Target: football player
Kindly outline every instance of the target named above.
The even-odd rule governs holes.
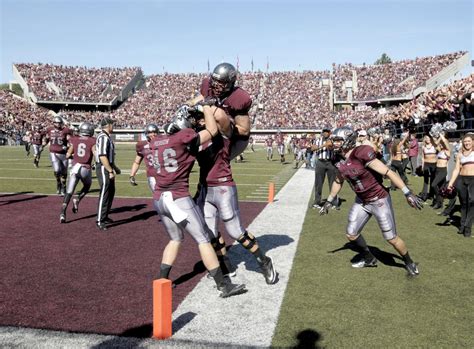
[[[203,79],[200,90],[200,95],[188,102],[189,105],[194,106],[206,100],[214,102],[213,104],[225,112],[216,116],[216,122],[221,133],[228,137],[232,137],[231,160],[244,151],[249,143],[250,131],[250,124],[249,111],[252,104],[252,100],[249,94],[240,87],[236,87],[237,76],[238,72],[232,64],[226,63],[221,63],[215,67],[211,75]],[[227,119],[230,119],[230,124]]]
[[[39,125],[35,125],[31,136],[31,141],[33,149],[34,156],[34,160],[33,162],[35,167],[38,168],[42,150],[43,150],[43,146],[42,146],[45,135],[41,130],[41,128]]]
[[[84,186],[73,200],[73,213],[77,213],[80,201],[82,200],[89,191],[92,181],[92,173],[91,164],[96,153],[94,131],[94,126],[88,122],[84,122],[79,127],[79,135],[70,138],[70,144],[66,155],[66,159],[70,159],[72,156],[72,166],[65,196],[63,202],[60,217],[60,223],[66,223],[66,211],[78,183],[80,180]]]
[[[187,107],[182,107],[171,123],[165,126],[166,135],[157,135],[149,144],[153,155],[155,174],[157,180],[156,189],[153,194],[155,208],[170,237],[170,241],[164,249],[162,261],[160,268],[160,278],[169,278],[169,274],[176,258],[185,232],[189,233],[198,245],[202,260],[206,268],[215,281],[221,297],[228,297],[246,292],[245,285],[233,284],[228,276],[224,276],[215,252],[210,242],[210,232],[205,222],[201,211],[189,194],[189,176],[201,145],[211,140],[218,132],[217,126],[214,116],[216,108],[205,105],[202,109],[205,121],[205,128],[197,133],[191,127],[195,124],[187,111]]]
[[[233,274],[234,269],[226,255],[225,241],[218,230],[218,216],[222,220],[229,235],[236,240],[248,251],[254,256],[261,269],[267,284],[273,284],[277,282],[277,273],[274,269],[272,259],[266,255],[259,245],[257,239],[242,226],[238,201],[237,188],[232,176],[231,165],[231,143],[229,139],[219,134],[213,138],[211,145],[197,155],[200,168],[200,183],[196,197],[199,205],[203,207],[205,220],[213,235],[212,243],[217,253],[221,263],[221,267],[225,273]]]
[[[277,150],[280,156],[280,162],[283,164],[285,161],[285,141],[284,136],[279,130],[276,136],[276,138]]]
[[[265,142],[266,146],[267,158],[268,161],[272,160],[273,156],[273,143],[274,141],[271,135],[270,135],[266,138]]]
[[[300,161],[305,160],[308,143],[307,142],[306,135],[302,134],[301,138],[297,139],[296,147],[295,160],[295,169],[298,169]]]
[[[145,128],[145,132],[146,140],[137,142],[136,147],[136,156],[131,168],[129,180],[131,185],[135,186],[137,185],[135,177],[137,173],[141,163],[144,158],[146,162],[147,174],[147,181],[152,194],[155,190],[156,180],[155,176],[156,172],[154,160],[154,156],[151,149],[150,145],[154,138],[159,134],[159,130],[157,125],[150,123]]]
[[[368,145],[356,146],[357,133],[348,127],[342,127],[335,130],[333,134],[333,148],[336,154],[334,160],[338,173],[326,202],[320,210],[320,214],[327,214],[341,188],[344,181],[348,181],[356,196],[356,200],[349,212],[348,223],[346,231],[346,236],[355,246],[362,255],[362,259],[352,264],[353,268],[373,267],[377,266],[377,260],[370,251],[364,238],[360,233],[371,216],[375,216],[384,237],[402,257],[409,276],[417,276],[419,272],[417,265],[411,258],[404,242],[399,236],[396,229],[392,203],[389,192],[382,184],[384,178],[389,178],[394,185],[402,190],[409,205],[417,209],[421,209],[423,205],[421,200],[413,194],[398,175],[377,158],[374,149]]]
[[[66,189],[66,185],[68,162],[66,158],[67,144],[71,134],[70,128],[64,126],[64,122],[62,118],[56,115],[53,120],[53,126],[47,128],[45,137],[43,140],[43,147],[50,143],[50,148],[49,148],[52,165],[57,183],[57,194],[65,195]]]

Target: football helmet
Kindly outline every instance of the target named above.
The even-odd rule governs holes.
[[[145,134],[148,140],[150,140],[150,134],[152,133],[159,134],[159,129],[157,125],[153,123],[149,123],[145,128]]]
[[[457,194],[457,191],[455,187],[453,187],[443,186],[439,191],[439,195],[444,198],[448,199],[452,199],[456,198]]]
[[[53,123],[56,127],[60,127],[63,126],[64,122],[64,120],[59,116],[57,116],[53,118]]]
[[[91,123],[87,122],[84,122],[80,124],[79,129],[79,135],[82,136],[90,136],[90,137],[94,135],[94,127]]]
[[[338,152],[343,151],[341,152],[346,152],[352,149],[356,146],[357,138],[357,133],[352,128],[347,126],[343,126],[335,129],[331,135],[331,139],[336,142],[338,141],[342,141],[342,145],[338,146],[333,142],[334,151]]]
[[[217,97],[222,97],[226,95],[234,89],[235,84],[237,77],[237,71],[233,65],[229,63],[221,63],[215,67],[210,77],[210,82],[211,88],[214,93]]]
[[[181,130],[188,128],[194,128],[196,125],[196,120],[190,112],[190,107],[187,105],[181,105],[178,109],[175,115],[172,119],[170,123],[166,124],[164,127],[164,131],[168,134],[173,134]]]

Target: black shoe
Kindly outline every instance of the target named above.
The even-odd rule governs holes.
[[[312,207],[314,209],[321,209],[322,205],[321,207],[321,204],[313,204]]]
[[[97,222],[96,224],[99,230],[106,231],[107,229],[107,228],[104,222]]]
[[[79,200],[77,199],[73,199],[73,202],[72,211],[75,215],[78,211]]]
[[[408,276],[411,277],[415,277],[419,275],[419,271],[416,263],[408,263],[410,264],[406,264],[405,267],[407,271]]]
[[[66,221],[66,215],[63,213],[61,213],[60,216],[60,223],[65,223]]]
[[[115,222],[115,221],[108,217],[104,219],[103,222],[107,224],[110,224]]]
[[[433,209],[438,210],[436,209],[440,209],[444,206],[442,204],[438,203],[436,203],[433,207]]]
[[[351,264],[353,268],[358,268],[373,267],[377,267],[377,259],[374,257],[368,260],[364,259],[362,259],[360,260]]]
[[[466,229],[462,226],[460,226],[458,231],[457,234],[465,235],[464,234],[464,230]]]
[[[236,295],[242,294],[248,291],[245,287],[245,284],[233,284],[228,277],[225,277],[222,285],[218,286],[218,290],[221,292],[219,297],[226,298]]]
[[[266,260],[261,264],[260,263],[260,267],[265,278],[266,283],[270,285],[276,283],[277,281],[277,274],[275,270],[274,271],[273,263],[271,258],[267,256]]]

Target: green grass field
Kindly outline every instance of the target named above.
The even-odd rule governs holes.
[[[47,149],[42,153],[39,168],[33,168],[33,154],[27,157],[24,147],[0,147],[0,192],[28,192],[50,194],[56,193],[56,186]],[[274,182],[277,191],[289,180],[295,171],[290,163],[283,165],[275,160],[270,162],[265,159],[263,148],[257,148],[257,152],[246,152],[244,162],[240,163],[232,162],[234,178],[239,187],[239,199],[245,201],[267,201],[268,195],[268,182]],[[139,173],[136,177],[138,186],[132,187],[128,181],[130,170],[136,154],[134,144],[118,144],[117,149],[117,165],[122,169],[122,174],[116,178],[116,195],[127,197],[147,197],[151,196],[146,180],[144,162],[141,166]],[[198,180],[197,164],[190,177],[190,192],[194,193]],[[98,189],[98,182],[94,178],[91,190]],[[96,191],[90,195],[97,195]]]
[[[276,347],[293,347],[299,344],[301,348],[466,348],[474,348],[474,241],[456,234],[456,226],[438,226],[445,220],[429,207],[420,212],[408,207],[400,190],[392,194],[399,233],[406,242],[413,259],[418,262],[421,275],[415,279],[408,279],[398,256],[383,239],[374,221],[370,221],[364,231],[364,236],[379,260],[378,268],[355,270],[350,267],[350,260],[356,253],[347,248],[344,233],[348,210],[354,197],[347,184],[342,190],[342,197],[347,200],[340,211],[332,210],[328,216],[319,216],[316,210],[308,209],[305,222],[272,344]],[[47,152],[43,154],[39,170],[33,167],[32,158],[27,158],[22,147],[1,147],[0,152],[0,192],[21,192],[54,193],[55,184]],[[256,153],[245,153],[245,163],[232,163],[241,201],[266,201],[268,183],[274,180],[278,191],[294,173],[292,164],[281,165],[278,161],[268,162],[261,147]],[[128,183],[128,173],[134,157],[134,148],[130,145],[119,145],[117,153],[118,165],[125,171],[118,179],[117,196],[151,197],[142,172],[138,177],[139,187],[131,187]],[[414,191],[419,192],[422,185],[421,179],[410,177]],[[195,187],[198,174],[194,171],[191,178],[191,189]],[[313,183],[308,183],[308,190],[312,190]],[[94,189],[98,185],[94,179]],[[298,342],[298,333],[302,339]]]

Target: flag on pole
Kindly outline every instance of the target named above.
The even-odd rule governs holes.
[[[254,63],[253,58],[252,56],[251,65],[251,70],[253,73],[254,69]]]
[[[207,71],[210,72],[210,62],[208,57],[207,64]]]
[[[237,61],[236,66],[238,72],[239,69],[239,57],[237,54]]]
[[[269,67],[269,58],[267,55],[267,60],[266,69],[268,73]]]

